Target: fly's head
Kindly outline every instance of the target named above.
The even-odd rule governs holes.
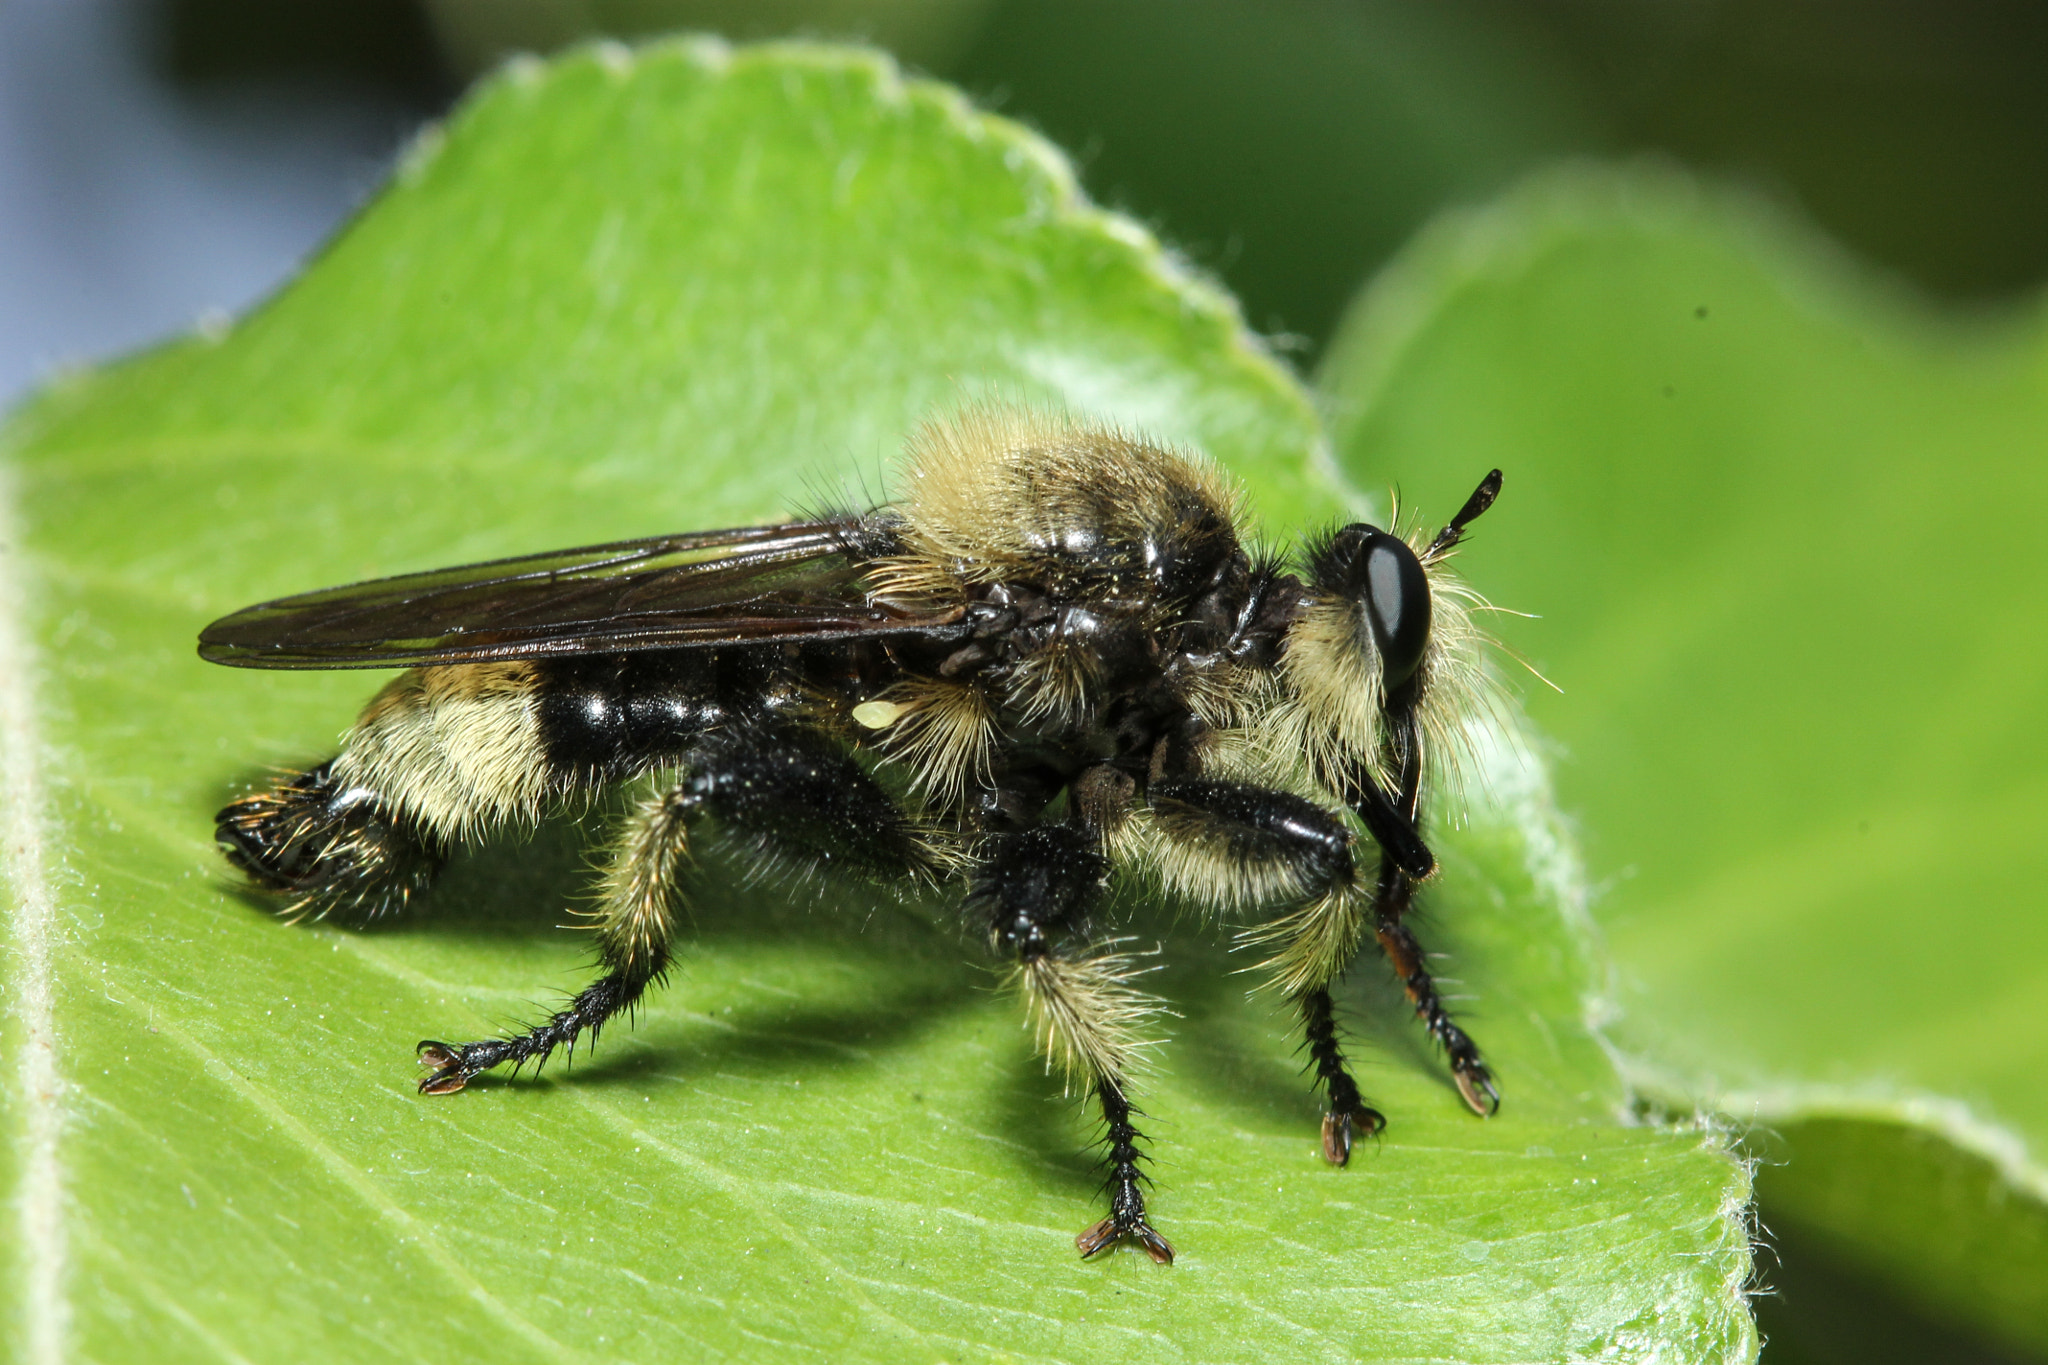
[[[1501,475],[1493,470],[1447,525],[1433,535],[1402,536],[1368,523],[1354,523],[1313,539],[1307,547],[1305,603],[1289,630],[1283,663],[1287,682],[1301,715],[1309,760],[1323,782],[1356,798],[1363,784],[1370,781],[1413,822],[1428,754],[1454,754],[1471,713],[1484,703],[1483,639],[1470,619],[1478,600],[1446,567],[1468,525],[1489,507],[1500,490]]]

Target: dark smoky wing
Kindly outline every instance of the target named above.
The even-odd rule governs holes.
[[[942,630],[958,612],[907,611],[871,601],[864,585],[865,559],[854,542],[869,529],[851,519],[697,533],[587,547],[376,580],[261,603],[215,622],[200,635],[200,657],[222,664],[263,668],[391,667],[616,652],[778,639],[809,639]]]

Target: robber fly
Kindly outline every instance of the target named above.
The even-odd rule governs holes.
[[[1471,602],[1444,563],[1501,487],[1494,470],[1441,531],[1407,539],[1362,522],[1310,536],[1293,564],[1246,544],[1244,495],[1210,463],[1140,436],[1047,413],[980,407],[925,426],[911,441],[899,500],[870,510],[776,525],[623,542],[386,579],[266,602],[218,621],[201,634],[201,657],[232,666],[293,669],[406,667],[368,703],[337,756],[223,809],[217,838],[230,859],[295,914],[367,921],[412,903],[457,846],[536,821],[567,797],[640,778],[642,794],[612,831],[593,910],[603,973],[543,1023],[504,1038],[419,1044],[425,1095],[451,1095],[489,1069],[539,1062],[633,1006],[669,965],[691,843],[711,829],[768,869],[965,888],[966,915],[1008,962],[1044,1052],[1099,1104],[1106,1125],[1109,1214],[1076,1238],[1084,1257],[1126,1241],[1167,1263],[1173,1248],[1146,1220],[1131,1070],[1155,1005],[1098,915],[1113,873],[1220,914],[1251,917],[1272,983],[1294,1004],[1323,1094],[1322,1154],[1337,1165],[1385,1120],[1363,1100],[1340,1045],[1330,990],[1367,933],[1374,935],[1473,1110],[1492,1113],[1499,1092],[1472,1039],[1449,1017],[1406,916],[1436,862],[1421,836],[1422,805],[1487,682]]]

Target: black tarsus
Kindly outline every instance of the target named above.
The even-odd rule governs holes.
[[[1384,1115],[1364,1103],[1360,1090],[1345,1065],[1338,1036],[1331,993],[1325,987],[1303,993],[1298,999],[1307,1047],[1319,1082],[1323,1085],[1328,1103],[1322,1130],[1323,1155],[1332,1165],[1347,1165],[1356,1136],[1375,1136],[1386,1126]]]
[[[648,985],[662,978],[667,964],[666,953],[657,955],[646,969],[616,969],[578,993],[566,1008],[555,1013],[546,1023],[516,1037],[455,1044],[425,1039],[416,1048],[422,1064],[436,1068],[417,1085],[421,1094],[444,1095],[459,1091],[478,1074],[509,1062],[517,1069],[532,1060],[538,1070],[559,1046],[572,1050],[580,1033],[590,1030],[589,1046],[594,1047],[604,1023],[636,1004]]]
[[[1140,1183],[1145,1178],[1137,1165],[1144,1156],[1136,1144],[1143,1135],[1132,1122],[1134,1111],[1117,1081],[1098,1077],[1094,1088],[1103,1112],[1106,1130],[1106,1163],[1111,1171],[1105,1186],[1110,1198],[1110,1215],[1076,1236],[1076,1247],[1084,1258],[1091,1257],[1121,1241],[1136,1242],[1157,1264],[1171,1264],[1175,1256],[1171,1244],[1148,1223]]]

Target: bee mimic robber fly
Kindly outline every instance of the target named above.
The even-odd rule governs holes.
[[[1335,1165],[1385,1120],[1363,1100],[1340,1047],[1330,991],[1367,932],[1376,938],[1472,1110],[1492,1113],[1499,1092],[1474,1043],[1445,1010],[1407,916],[1436,862],[1421,835],[1423,801],[1487,680],[1470,602],[1444,563],[1501,488],[1494,470],[1440,532],[1406,539],[1362,522],[1309,537],[1293,567],[1244,543],[1242,493],[1206,461],[1128,433],[1042,413],[983,407],[925,426],[911,442],[901,500],[861,513],[596,546],[368,582],[264,603],[215,622],[200,636],[202,658],[245,668],[407,668],[369,701],[337,756],[223,809],[217,836],[229,859],[298,914],[366,921],[410,904],[457,845],[536,820],[565,796],[639,778],[644,792],[613,831],[593,910],[603,973],[543,1023],[505,1038],[419,1044],[425,1095],[451,1095],[491,1068],[541,1061],[631,1007],[666,970],[692,840],[713,829],[764,866],[913,884],[965,883],[966,915],[1008,962],[1044,1051],[1098,1102],[1106,1124],[1109,1214],[1076,1238],[1083,1256],[1129,1241],[1166,1263],[1173,1251],[1146,1219],[1130,1090],[1142,1025],[1155,1006],[1097,915],[1112,873],[1215,912],[1250,917],[1272,982],[1296,1008],[1326,1104],[1321,1151]]]

